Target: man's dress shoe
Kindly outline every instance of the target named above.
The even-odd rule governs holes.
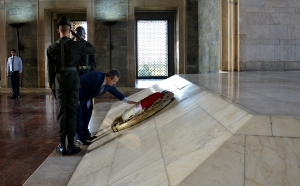
[[[76,146],[72,146],[74,147],[68,147],[68,150],[67,148],[68,155],[72,155],[77,153],[81,151],[81,148]]]
[[[90,145],[92,143],[85,141],[87,140],[79,140],[78,138],[77,142],[81,145]]]
[[[88,140],[93,140],[97,138],[97,136],[85,136],[85,139]]]

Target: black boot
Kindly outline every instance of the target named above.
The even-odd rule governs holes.
[[[68,146],[67,151],[69,155],[75,154],[81,151],[81,148],[74,145],[74,136],[68,136]]]
[[[60,141],[60,143],[56,148],[56,152],[59,154],[63,155],[67,155],[68,154],[66,148],[66,140],[65,142],[66,138],[67,137],[59,137]]]

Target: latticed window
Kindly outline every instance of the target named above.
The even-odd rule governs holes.
[[[137,23],[137,77],[164,77],[168,76],[168,20],[138,20]]]
[[[87,29],[87,22],[85,21],[71,21],[71,29],[74,30],[79,26],[83,27],[84,28],[86,33],[86,37],[85,40],[89,39],[88,38]],[[72,39],[73,36],[71,32],[70,36]]]

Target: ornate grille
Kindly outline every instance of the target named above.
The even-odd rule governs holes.
[[[137,61],[138,77],[155,77],[155,76],[159,77],[168,76],[168,20],[137,20]]]
[[[81,26],[85,29],[86,33],[86,37],[85,40],[89,39],[88,38],[87,29],[87,22],[85,21],[71,21],[71,29],[74,30],[79,26]],[[70,36],[72,39],[73,36],[71,32]]]

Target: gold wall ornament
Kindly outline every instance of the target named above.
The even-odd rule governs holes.
[[[122,118],[123,113],[121,116],[116,117],[111,125],[113,132],[117,132],[128,128],[137,124],[143,121],[156,113],[161,110],[165,107],[175,99],[173,93],[168,91],[163,91],[162,93],[164,94],[163,98],[162,98],[158,100],[147,109],[142,111],[141,113],[133,116],[127,120],[125,122]],[[123,111],[126,112],[127,110]]]

